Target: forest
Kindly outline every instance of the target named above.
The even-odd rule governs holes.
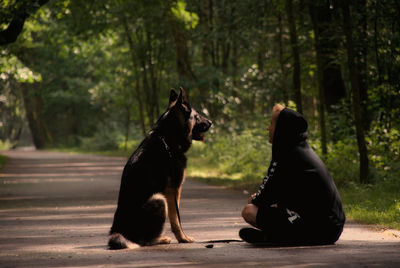
[[[325,161],[338,186],[388,184],[387,188],[394,189],[390,203],[397,218],[400,214],[399,180],[400,156],[400,2],[389,0],[253,0],[149,0],[145,1],[111,0],[76,1],[72,0],[4,0],[0,7],[0,149],[32,145],[39,149],[78,148],[82,151],[109,151],[132,152],[167,106],[170,88],[185,87],[193,107],[212,120],[214,124],[204,143],[194,143],[191,154],[204,167],[217,170],[215,177],[231,177],[242,181],[260,180],[266,171],[270,157],[267,129],[273,104],[280,103],[305,115],[309,123],[309,143]],[[198,173],[193,167],[192,177]]]

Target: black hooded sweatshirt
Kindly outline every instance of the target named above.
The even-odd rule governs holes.
[[[272,158],[268,173],[255,197],[253,198],[252,203],[258,206],[270,206],[276,203],[279,207],[288,209],[295,212],[300,216],[302,223],[311,228],[317,228],[320,230],[325,230],[330,227],[334,228],[343,227],[345,220],[345,216],[342,207],[341,201],[336,187],[325,165],[309,145],[306,140],[307,136],[306,132],[308,124],[302,115],[290,109],[285,108],[279,114],[273,139],[272,150]]]

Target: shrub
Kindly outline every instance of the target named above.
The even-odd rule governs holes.
[[[6,156],[2,155],[0,155],[0,170],[8,160],[8,158]]]
[[[334,144],[330,144],[328,154],[324,157],[322,157],[329,171],[334,179],[336,184],[340,186],[359,181],[359,162],[358,149],[356,144],[351,140],[346,140],[342,141],[339,141]]]
[[[112,133],[109,131],[98,131],[91,137],[84,137],[80,139],[81,141],[81,145],[80,147],[86,150],[91,151],[105,151],[118,150],[120,141],[119,135],[114,134],[116,133]]]
[[[204,146],[194,146],[191,150],[191,155],[200,156],[205,157],[209,163],[213,163],[221,173],[224,173],[235,177],[235,175],[244,180],[257,180],[259,183],[265,175],[269,164],[271,153],[271,147],[268,141],[268,137],[265,130],[253,129],[248,129],[236,134],[237,133],[229,134],[215,134],[211,137],[211,141]]]

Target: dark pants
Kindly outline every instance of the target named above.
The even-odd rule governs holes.
[[[332,223],[328,223],[324,224],[307,221],[295,212],[281,207],[276,208],[274,207],[259,207],[256,220],[257,227],[263,231],[268,242],[286,245],[315,245],[334,244],[339,238],[343,229],[343,225],[336,225]]]

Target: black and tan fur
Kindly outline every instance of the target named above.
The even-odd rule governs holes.
[[[185,178],[186,158],[184,154],[189,148],[193,140],[204,140],[204,133],[211,127],[211,122],[197,113],[189,104],[185,91],[182,87],[179,96],[172,88],[170,95],[168,108],[158,120],[155,126],[131,156],[125,165],[122,176],[117,208],[114,216],[114,220],[110,231],[109,248],[114,249],[131,248],[139,245],[144,246],[165,243],[170,243],[171,239],[165,236],[161,236],[167,215],[171,224],[171,229],[179,243],[189,243],[195,241],[192,237],[185,235],[181,227],[179,216],[179,204],[183,182]]]

